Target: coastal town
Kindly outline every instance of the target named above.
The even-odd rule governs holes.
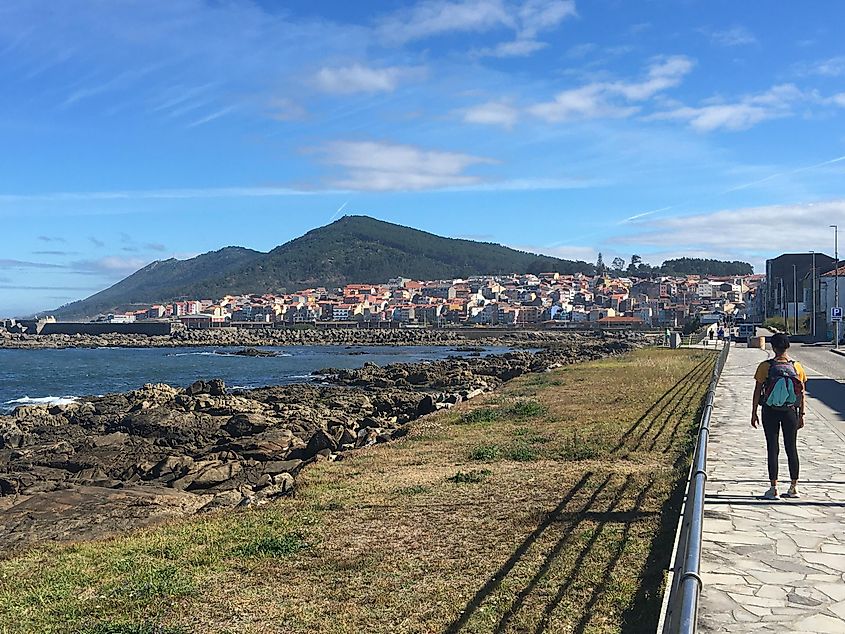
[[[538,274],[517,274],[505,276],[476,276],[463,279],[423,281],[397,277],[384,284],[350,284],[338,289],[312,288],[288,294],[226,296],[217,300],[199,298],[143,307],[132,311],[98,316],[97,321],[116,323],[135,323],[143,321],[177,321],[189,328],[284,326],[298,324],[319,324],[379,326],[497,326],[501,327],[578,326],[680,327],[697,320],[702,323],[717,321],[727,315],[734,316],[760,312],[757,299],[762,275],[719,277],[688,276],[653,279],[604,275],[566,275],[550,272]]]

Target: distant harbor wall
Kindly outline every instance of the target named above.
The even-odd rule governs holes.
[[[156,336],[172,334],[172,324],[168,322],[113,323],[101,322],[57,322],[53,323],[45,323],[38,334],[45,335],[57,334],[74,335],[92,335],[115,334]]]

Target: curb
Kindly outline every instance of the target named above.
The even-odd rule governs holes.
[[[832,348],[829,351],[840,356],[845,356],[845,350]]]

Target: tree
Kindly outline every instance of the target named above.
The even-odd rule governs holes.
[[[625,267],[625,260],[620,257],[615,257],[612,262],[612,268],[616,271],[621,272]]]
[[[603,274],[606,268],[603,259],[602,253],[599,251],[596,263],[596,270],[599,275]]]
[[[628,273],[634,274],[638,272],[642,259],[639,255],[633,254],[627,269]]]

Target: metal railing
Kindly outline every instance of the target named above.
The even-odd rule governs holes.
[[[681,523],[679,527],[671,573],[671,578],[661,634],[694,634],[697,629],[698,605],[702,583],[700,571],[703,520],[706,482],[707,450],[716,387],[729,354],[730,340],[724,340],[722,349],[712,373],[702,412],[695,451],[689,477]]]

